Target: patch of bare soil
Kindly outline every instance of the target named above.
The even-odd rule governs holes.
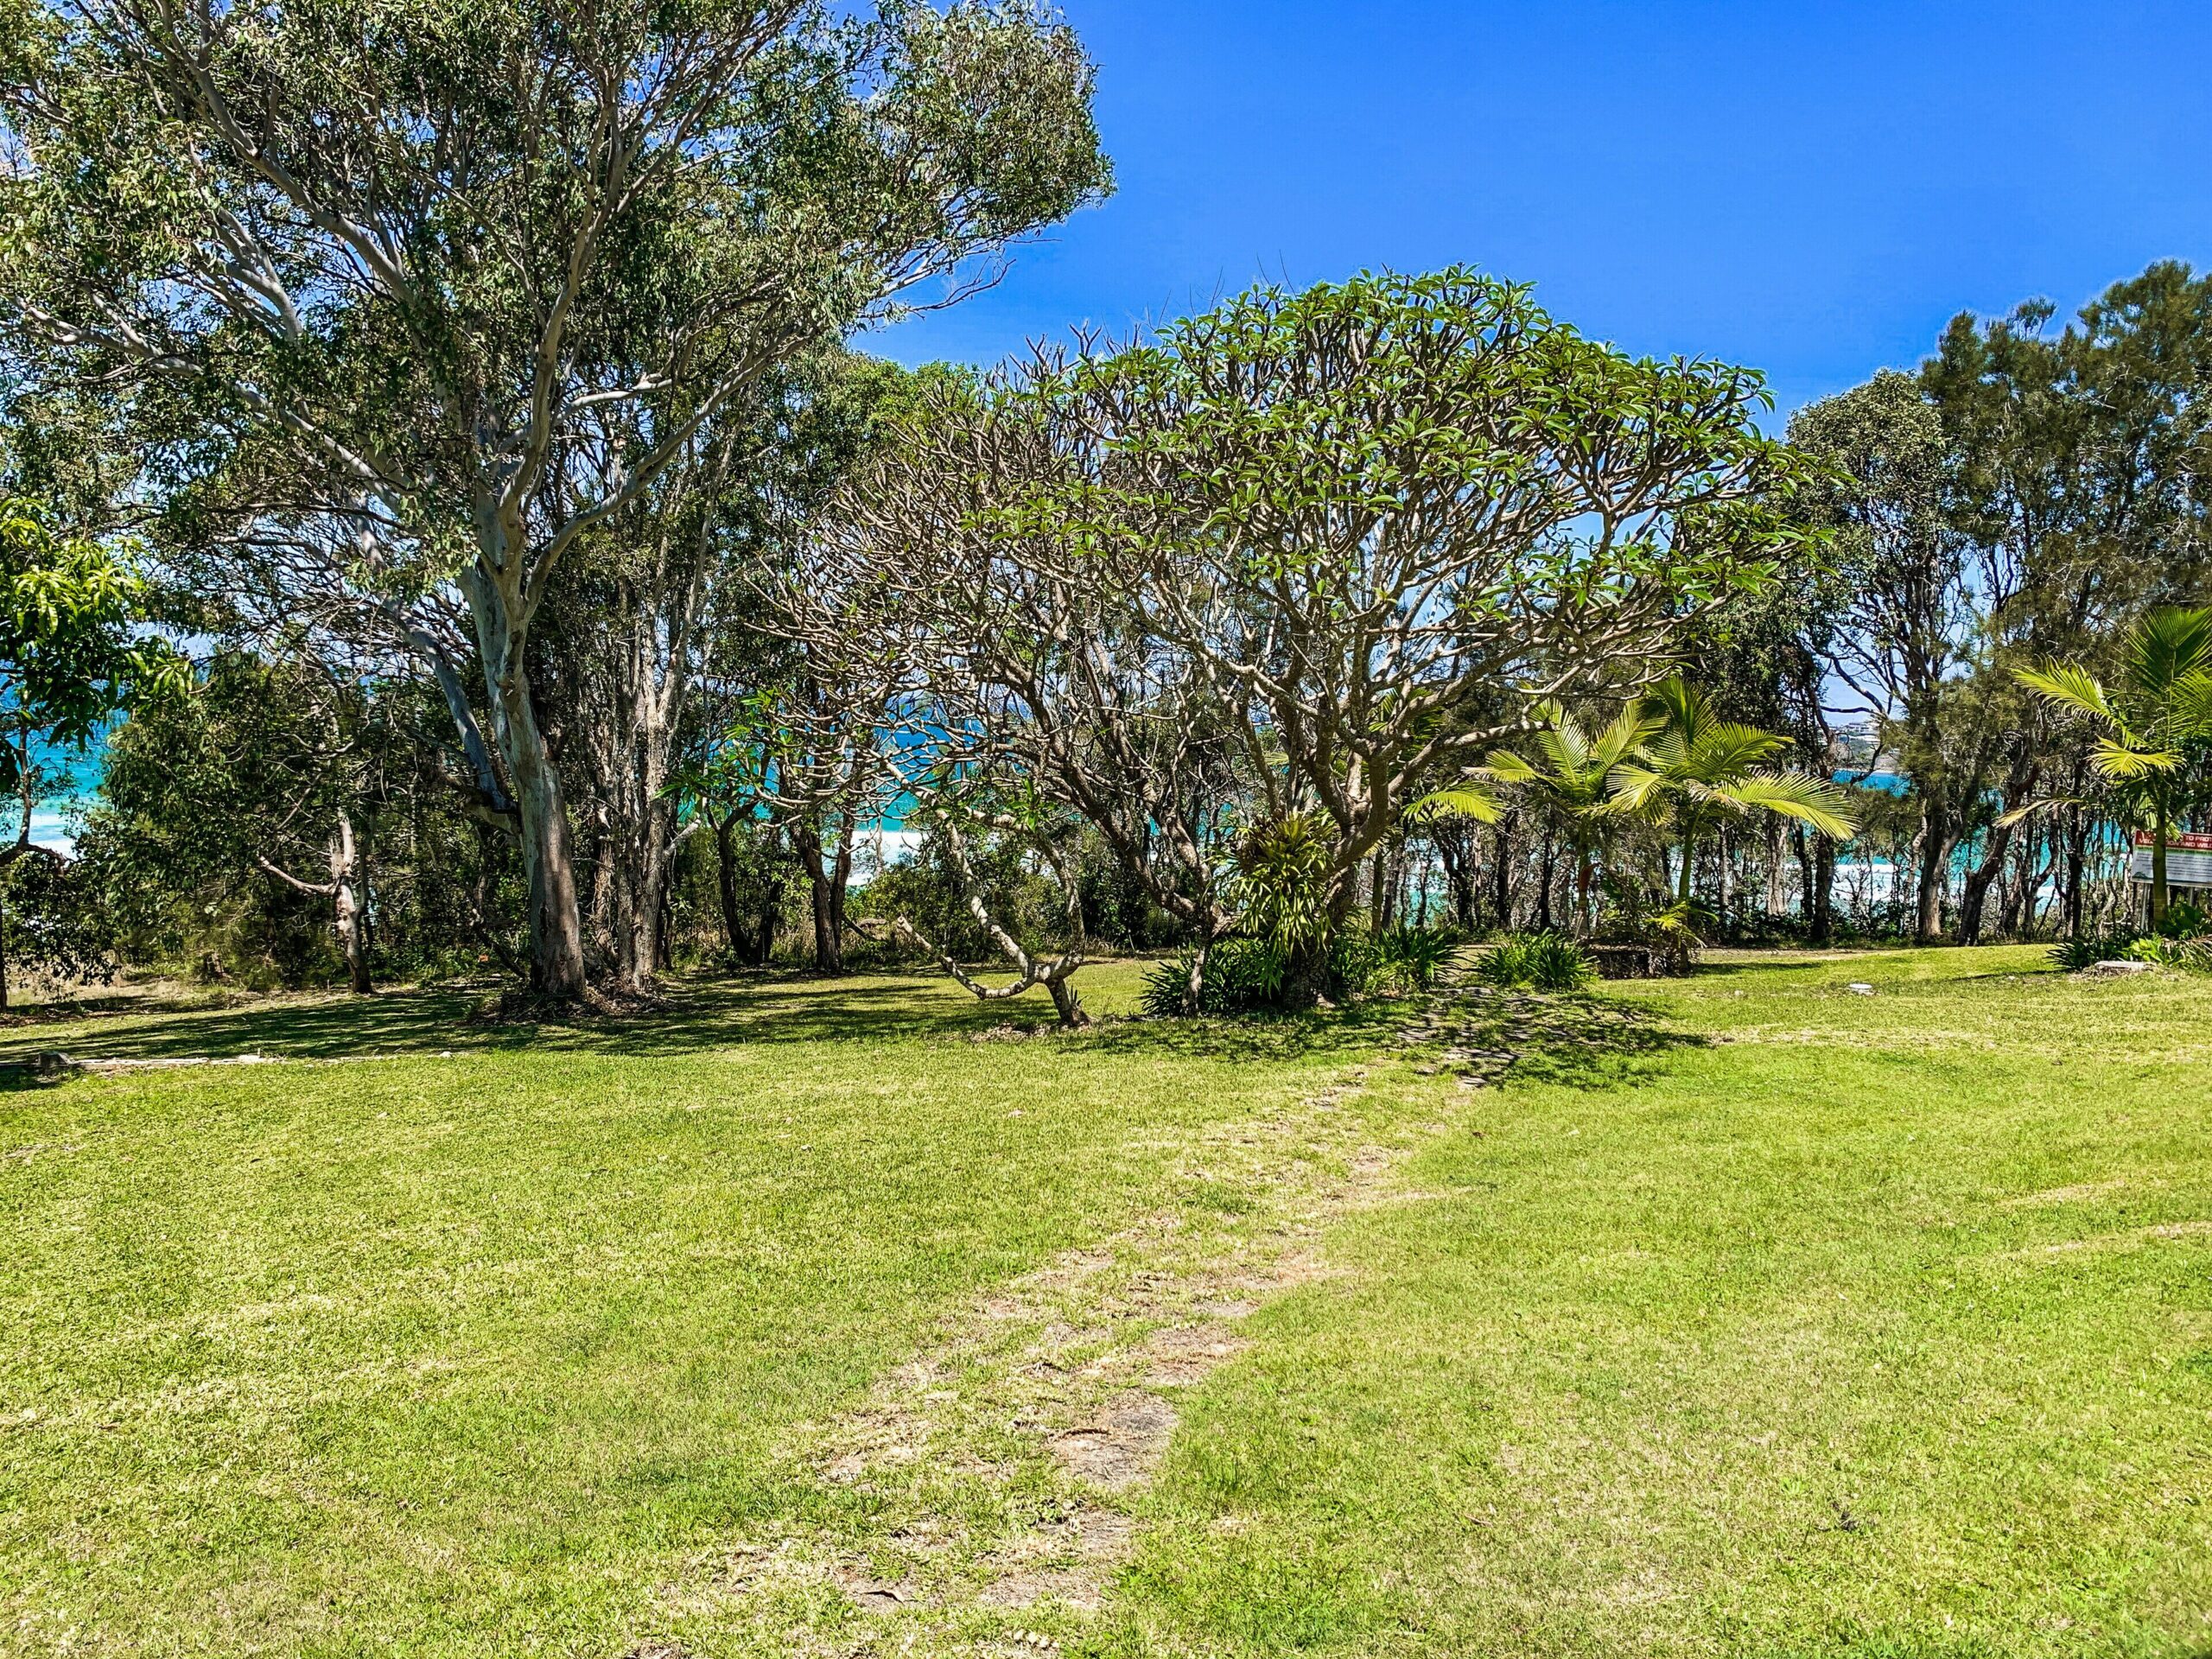
[[[2006,1209],[2032,1208],[2082,1203],[2133,1190],[2147,1190],[2164,1186],[2165,1183],[2158,1179],[2121,1178],[2075,1185],[2015,1196],[2000,1201],[1999,1207]]]

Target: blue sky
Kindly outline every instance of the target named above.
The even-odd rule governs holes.
[[[1087,321],[1116,330],[1192,309],[1264,276],[1301,284],[1380,265],[1416,270],[1462,261],[1533,283],[1553,313],[1635,351],[1716,355],[1766,370],[1783,410],[1889,365],[1915,364],[1957,310],[2000,311],[2038,294],[2069,308],[2158,257],[2212,264],[2212,4],[1735,3],[1448,4],[1443,0],[1066,0],[1065,10],[1100,67],[1100,124],[1120,176],[1117,194],[1023,251],[1004,284],[955,310],[910,321],[868,342],[899,360],[995,361],[1030,338]]]

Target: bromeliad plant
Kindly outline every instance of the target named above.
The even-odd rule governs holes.
[[[2152,834],[2149,919],[2157,931],[2167,914],[2167,853],[2175,813],[2183,803],[2193,749],[2212,741],[2212,608],[2152,610],[2133,626],[2126,640],[2120,676],[2109,688],[2078,663],[2017,671],[2018,679],[2061,715],[2085,718],[2094,734],[2089,760],[2137,822]],[[2073,798],[2041,799],[2008,816],[2010,822],[2049,807],[2083,804]]]
[[[1232,890],[1245,931],[1276,950],[1286,965],[1285,998],[1306,1004],[1319,995],[1325,969],[1326,948],[1332,928],[1331,882],[1337,847],[1328,823],[1316,812],[1293,812],[1254,826],[1241,840],[1236,850]]]

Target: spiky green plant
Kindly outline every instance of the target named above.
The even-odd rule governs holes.
[[[1329,928],[1327,878],[1332,857],[1332,834],[1325,820],[1318,813],[1295,812],[1254,826],[1240,841],[1234,852],[1234,890],[1246,931],[1294,953],[1322,941]]]
[[[1854,830],[1847,792],[1833,782],[1798,771],[1779,770],[1762,766],[1788,740],[1721,717],[1703,692],[1677,676],[1656,688],[1649,697],[1658,728],[1611,775],[1614,811],[1646,812],[1668,823],[1681,850],[1678,901],[1690,903],[1696,849],[1704,836],[1732,818],[1762,811],[1777,813],[1840,840]]]
[[[1421,991],[1432,988],[1459,948],[1459,936],[1446,930],[1400,926],[1381,932],[1376,938],[1381,976],[1409,990]]]
[[[2131,930],[2083,935],[2057,944],[2049,952],[2053,966],[2068,972],[2080,972],[2101,962],[2122,958],[2142,936]]]
[[[2163,922],[2167,908],[2167,845],[2194,744],[2212,736],[2212,608],[2160,607],[2139,619],[2126,635],[2120,675],[2109,689],[2082,664],[2056,663],[2017,671],[2018,679],[2060,715],[2087,718],[2095,734],[2090,763],[2152,830],[2150,919],[2154,930]],[[2052,806],[2083,804],[2071,798],[2048,798],[2007,815],[2008,822]]]
[[[1503,988],[1526,988],[1548,991],[1573,991],[1594,984],[1599,975],[1580,942],[1556,932],[1542,931],[1509,936],[1486,950],[1476,964],[1476,975],[1485,983]]]

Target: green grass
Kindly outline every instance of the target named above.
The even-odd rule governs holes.
[[[997,1285],[1145,1215],[1243,1203],[1175,1173],[1192,1145],[1275,1116],[1375,1049],[1382,1015],[1252,1030],[1118,1025],[1079,1039],[969,1040],[1009,1015],[926,980],[694,987],[654,1020],[543,1032],[467,1026],[465,998],[429,995],[140,1011],[12,1031],[0,1053],[404,1055],[372,1063],[142,1071],[0,1095],[0,1653],[620,1656],[655,1628],[663,1588],[730,1539],[849,1519],[857,1497],[810,1478],[803,1453],[819,1427]],[[1401,1200],[1339,1220],[1322,1242],[1338,1273],[1287,1294],[1246,1323],[1255,1344],[1190,1395],[1134,1557],[1097,1616],[1052,1624],[1070,1649],[1099,1655],[2203,1655],[2212,1650],[2212,982],[2078,983],[2039,972],[2035,952],[1982,951],[1718,962],[1694,981],[1620,993],[1650,1019],[1599,1050],[1560,1045],[1459,1114],[1481,1133],[1431,1131],[1439,1084],[1386,1065],[1370,1081],[1378,1130],[1422,1138]],[[1088,1002],[1126,1007],[1135,971],[1086,976]],[[760,1650],[735,1624],[692,1642],[698,1657]],[[876,1651],[849,1626],[826,1651]]]
[[[2035,952],[1990,951],[1718,963],[1692,982],[1635,994],[1677,1028],[1709,1040],[1499,1093],[1479,1135],[1432,1147],[1410,1177],[1436,1197],[1346,1223],[1328,1248],[1351,1270],[1262,1314],[1262,1344],[1186,1414],[1142,1553],[1097,1652],[1931,1656],[2212,1653],[2212,986],[2199,979],[2091,985],[2040,973]]]
[[[666,1020],[620,1032],[486,1033],[450,1024],[460,1004],[435,997],[294,1003],[22,1030],[11,1046],[92,1054],[303,1053],[450,1045],[454,1058],[144,1071],[0,1096],[0,1650],[162,1654],[620,1654],[663,1578],[732,1531],[818,1501],[775,1457],[779,1444],[900,1360],[944,1309],[1155,1202],[1165,1159],[1211,1121],[1274,1109],[1341,1063],[1332,1045],[1281,1032],[1254,1045],[967,1041],[977,1007],[943,985],[877,978],[823,992],[790,984],[698,993]]]

